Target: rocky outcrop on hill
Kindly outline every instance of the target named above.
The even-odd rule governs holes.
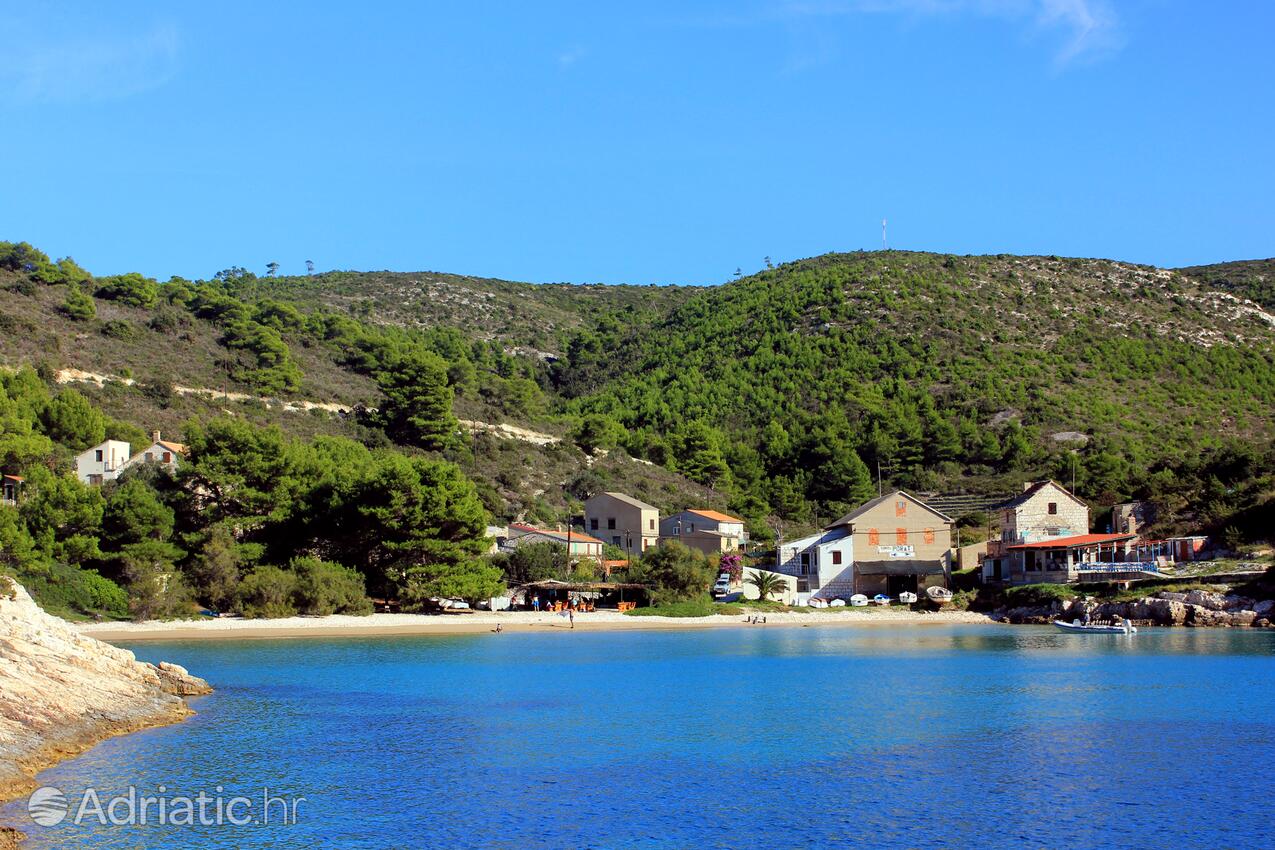
[[[994,613],[997,618],[1016,624],[1046,624],[1060,617],[1065,620],[1082,619],[1087,612],[1092,620],[1128,619],[1135,625],[1217,627],[1271,627],[1275,621],[1275,600],[1257,600],[1237,595],[1195,590],[1186,593],[1162,592],[1131,602],[1101,602],[1078,598],[1046,605],[1005,608]]]
[[[108,737],[181,720],[192,713],[182,697],[210,693],[209,685],[177,665],[140,663],[132,653],[79,633],[72,625],[41,610],[22,587],[0,575],[0,800],[15,797],[33,787],[34,773],[58,761],[81,752]]]

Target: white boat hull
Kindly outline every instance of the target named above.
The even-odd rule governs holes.
[[[1088,625],[1075,621],[1070,623],[1058,620],[1052,623],[1059,629],[1065,632],[1074,633],[1099,634],[1137,634],[1137,629],[1126,620],[1124,624],[1117,626],[1092,624]]]

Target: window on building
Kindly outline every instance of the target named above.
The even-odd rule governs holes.
[[[931,528],[926,528],[924,531],[924,541],[926,545],[933,545],[935,542],[935,531]]]
[[[880,541],[880,537],[879,530],[875,528],[870,528],[868,531],[868,545],[873,546],[879,545]]]
[[[688,533],[694,533],[695,531],[695,527],[694,523],[690,523],[688,526]]]
[[[599,520],[596,518],[590,518],[590,530],[599,530]]]
[[[609,517],[607,521],[607,529],[612,530],[616,528],[616,519],[613,517]]]
[[[906,509],[907,505],[905,500],[901,500],[896,501],[895,509],[896,517],[904,517],[906,514]]]
[[[1056,502],[1049,502],[1048,505],[1048,515],[1056,515],[1058,512],[1058,507]]]
[[[842,565],[842,552],[838,550],[833,550],[831,554],[832,556],[832,561],[833,565]]]
[[[906,546],[908,541],[908,534],[906,528],[896,528],[896,545],[902,546]]]
[[[649,530],[655,530],[656,526],[656,522],[654,518],[650,518],[648,526]]]
[[[99,462],[103,461],[103,450],[96,450],[95,455],[95,461]]]
[[[171,453],[166,451],[162,455],[162,462],[167,464],[172,462],[172,457]]]
[[[612,544],[616,546],[621,546],[621,537],[617,535],[612,537]]]

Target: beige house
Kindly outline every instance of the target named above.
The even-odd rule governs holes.
[[[720,512],[706,509],[688,509],[659,521],[660,539],[664,541],[674,540],[708,554],[719,554],[743,549],[748,541],[743,520]]]
[[[585,502],[584,509],[586,531],[605,542],[623,549],[630,555],[639,555],[658,542],[660,530],[659,510],[653,506],[625,494],[613,492],[603,492],[593,496]]]
[[[953,519],[902,491],[895,491],[870,501],[842,517],[819,534],[779,545],[775,571],[796,577],[799,592],[808,591],[818,599],[847,598],[857,593],[871,597],[879,593],[895,597],[902,592],[920,593],[930,586],[946,586],[949,578]]]

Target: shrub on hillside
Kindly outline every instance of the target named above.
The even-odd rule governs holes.
[[[56,614],[70,613],[88,615],[100,615],[110,618],[125,618],[129,613],[128,595],[119,585],[92,570],[86,570],[63,564],[54,564],[48,572],[38,576],[23,577],[24,588],[47,610]]]
[[[133,271],[132,273],[101,278],[95,294],[99,297],[110,300],[114,300],[126,305],[144,308],[153,307],[158,297],[159,289],[157,282]]]
[[[131,341],[137,338],[137,331],[129,322],[121,320],[111,320],[104,323],[101,329],[102,334],[109,337],[125,341]]]
[[[61,308],[62,312],[70,318],[76,321],[90,321],[96,317],[96,308],[94,300],[76,284],[67,286],[67,296]]]

